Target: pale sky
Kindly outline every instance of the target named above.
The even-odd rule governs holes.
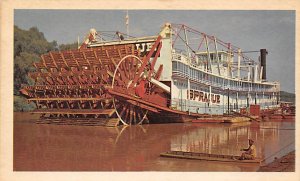
[[[129,28],[130,34],[136,37],[141,36],[149,36],[158,34],[162,25],[168,22],[180,24],[184,24],[207,34],[213,35],[226,42],[229,42],[241,48],[245,51],[251,51],[266,48],[269,53],[267,56],[267,79],[270,81],[279,81],[281,84],[281,90],[295,93],[295,11],[240,11],[184,10],[129,10]],[[78,35],[82,37],[88,32],[90,28],[94,28],[99,31],[120,31],[126,33],[125,20],[126,11],[116,10],[25,10],[15,10],[14,24],[27,31],[31,27],[35,26],[43,33],[48,41],[56,40],[59,44],[76,42]],[[256,61],[259,54],[246,54]]]

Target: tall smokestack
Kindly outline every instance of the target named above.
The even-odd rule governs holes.
[[[263,66],[262,79],[265,80],[266,80],[267,76],[266,78],[266,56],[268,53],[266,49],[260,49],[260,64],[262,68]]]

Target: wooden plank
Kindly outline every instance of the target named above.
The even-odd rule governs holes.
[[[65,59],[63,55],[64,54],[60,52],[60,55],[66,67],[69,67],[68,64]]]
[[[109,118],[98,118],[92,119],[74,118],[43,118],[45,119],[40,119],[36,121],[36,124],[49,124],[66,125],[75,125],[92,126],[106,126],[106,123],[111,119]]]
[[[41,62],[44,66],[45,67],[47,68],[45,60],[43,54],[41,57],[42,61]]]
[[[96,110],[90,109],[38,109],[31,112],[32,113],[39,114],[43,113],[41,114],[89,114],[106,115],[111,116],[115,111],[115,109],[94,109]]]
[[[57,65],[54,57],[53,56],[52,52],[50,52],[49,55],[51,57],[52,61],[56,68],[58,68],[58,65]]]
[[[49,98],[45,97],[43,98],[30,98],[26,100],[31,101],[109,101],[112,99],[102,98],[90,98],[74,97],[53,97]]]
[[[99,61],[99,66],[100,65],[102,65],[101,59],[97,56],[97,54],[95,50],[93,50],[93,51],[95,58],[96,61]],[[98,63],[94,63],[97,65]]]

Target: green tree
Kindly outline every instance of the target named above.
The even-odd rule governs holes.
[[[19,56],[21,52],[25,52],[40,55],[48,52],[53,50],[57,50],[57,43],[56,41],[48,42],[45,38],[43,33],[41,32],[35,27],[30,28],[28,31],[24,30],[21,29],[16,26],[14,26],[14,57]]]
[[[32,84],[32,80],[28,77],[28,73],[33,71],[36,69],[33,67],[33,63],[39,61],[40,57],[39,56],[35,54],[31,54],[26,52],[21,52],[20,55],[15,57],[14,72],[14,93],[15,95],[19,95],[19,91],[21,87],[22,84]]]

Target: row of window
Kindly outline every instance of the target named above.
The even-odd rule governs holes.
[[[188,84],[187,86],[187,83],[181,82],[176,82],[178,81],[174,82],[174,85],[179,86],[182,88],[187,88]]]
[[[228,57],[227,55],[220,53],[218,55],[218,59],[217,61],[216,54],[214,53],[210,53],[210,58],[211,62],[216,62],[220,61],[219,62],[223,61],[227,61],[227,57]],[[207,54],[200,54],[202,55],[198,55],[199,60],[205,62],[209,61],[208,60],[208,58]]]

